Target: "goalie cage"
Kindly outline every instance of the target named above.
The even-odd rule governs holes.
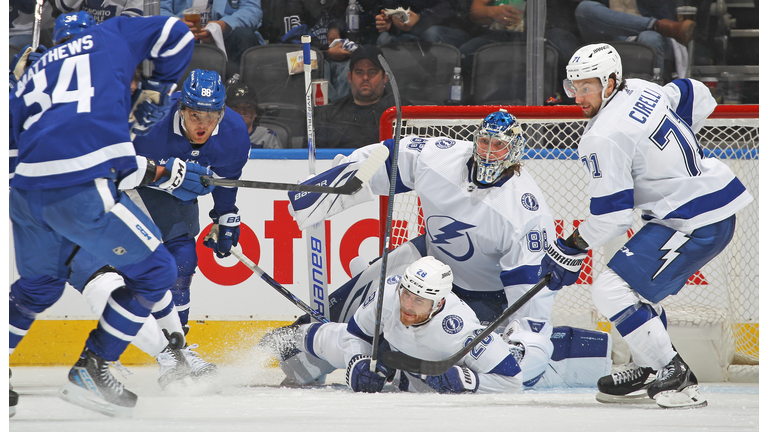
[[[736,231],[732,241],[724,251],[694,275],[680,293],[663,301],[673,342],[701,380],[710,382],[727,381],[756,382],[758,374],[759,336],[758,275],[759,126],[758,107],[754,105],[717,106],[697,136],[707,158],[715,157],[726,163],[744,184],[755,201],[738,212]],[[471,141],[473,132],[485,116],[503,107],[520,119],[527,142],[523,163],[542,189],[555,218],[557,236],[561,237],[572,232],[588,214],[588,180],[582,171],[577,154],[578,141],[587,122],[578,107],[472,106],[402,106],[401,136],[416,135],[423,137],[441,136]],[[605,268],[606,262],[642,224],[636,210],[634,227],[628,233],[589,253],[579,282],[558,292],[553,309],[552,324],[610,331],[610,321],[598,312],[591,301],[590,284]],[[424,232],[424,222],[417,196],[412,192],[395,197],[392,228],[392,248]],[[391,108],[382,115],[379,137],[383,140],[393,137],[395,109]],[[629,361],[629,351],[617,332],[613,331],[614,346],[613,359],[616,364]],[[384,242],[387,197],[381,197],[380,242]]]

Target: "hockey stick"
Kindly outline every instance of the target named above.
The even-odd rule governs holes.
[[[330,321],[294,295],[291,292],[276,281],[251,260],[243,254],[239,247],[233,246],[230,251],[238,260],[244,264],[258,276],[294,304],[302,310],[319,321],[326,323]],[[217,234],[212,229],[205,239],[211,238],[217,241]]]
[[[308,268],[308,285],[310,302],[321,315],[328,312],[328,291],[327,282],[329,274],[329,267],[327,257],[327,245],[325,221],[323,219],[318,223],[305,228],[306,236],[306,248]],[[302,35],[301,39],[303,51],[303,68],[305,91],[306,125],[307,129],[308,151],[309,175],[314,177],[316,173],[315,166],[316,157],[315,138],[313,123],[313,109],[311,75],[311,35]]]
[[[36,52],[39,46],[43,5],[43,0],[36,0],[34,11],[33,31],[32,35],[31,52]]]
[[[346,183],[340,186],[328,186],[308,184],[277,183],[245,180],[238,180],[214,178],[210,176],[199,176],[205,184],[217,186],[232,187],[242,187],[249,188],[321,193],[348,195],[354,194],[362,188],[372,177],[385,162],[389,154],[388,148],[383,145],[379,145],[371,154],[362,165],[353,178],[349,179]]]
[[[509,307],[495,320],[486,327],[481,333],[476,336],[459,351],[445,360],[437,361],[422,360],[397,351],[389,351],[382,354],[382,361],[389,367],[413,373],[432,376],[441,375],[449,369],[459,361],[477,345],[492,333],[506,320],[540,291],[549,283],[552,274],[548,274],[543,277],[529,290]]]
[[[373,348],[370,365],[370,371],[375,373],[376,369],[378,347],[380,336],[381,320],[383,304],[383,296],[386,277],[388,254],[391,242],[391,230],[394,199],[397,177],[400,133],[402,114],[399,90],[393,73],[383,55],[378,55],[378,59],[389,79],[395,102],[397,115],[396,119],[390,178],[390,188],[388,198],[388,204],[385,231],[385,240],[382,253],[382,265],[377,297],[375,325],[373,337]]]

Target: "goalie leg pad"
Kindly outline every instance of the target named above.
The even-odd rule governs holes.
[[[553,344],[549,337],[552,332],[552,327],[549,322],[527,317],[520,320],[514,320],[505,328],[504,339],[511,344],[515,343],[522,344],[524,348],[524,354],[522,360],[519,362],[521,370],[521,379],[525,387],[533,387],[547,370],[553,351]]]
[[[600,378],[611,373],[612,361],[611,357],[612,341],[609,333],[562,326],[553,328],[551,339],[554,349],[549,368],[537,385],[537,388],[556,387],[594,387]]]
[[[286,376],[286,380],[283,384],[296,385],[307,385],[316,382],[322,382],[327,374],[332,372],[336,369],[328,362],[305,352],[301,351],[295,355],[285,360],[279,362],[279,366]]]

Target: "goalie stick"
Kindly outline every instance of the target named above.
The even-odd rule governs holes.
[[[371,154],[362,165],[353,178],[349,179],[344,185],[338,186],[328,186],[308,184],[277,183],[246,180],[235,180],[214,178],[210,176],[199,176],[205,184],[228,187],[238,187],[279,190],[349,195],[353,194],[360,190],[372,177],[376,172],[385,162],[389,154],[388,148],[383,145],[379,145]]]
[[[304,230],[306,234],[305,238],[308,268],[308,285],[310,302],[321,315],[327,313],[329,307],[327,282],[330,274],[327,249],[329,240],[326,236],[325,220],[321,220],[319,223],[309,226]],[[301,39],[303,51],[303,70],[305,89],[305,97],[306,119],[308,150],[308,161],[309,175],[313,178],[316,174],[315,164],[316,158],[316,146],[313,122],[313,112],[311,66],[311,35],[302,35]]]
[[[381,320],[383,303],[383,295],[386,277],[388,254],[391,243],[391,234],[394,199],[397,177],[400,134],[402,115],[400,96],[398,87],[393,73],[383,55],[379,54],[378,58],[385,72],[388,76],[396,106],[396,119],[390,178],[390,188],[388,196],[388,203],[385,230],[385,239],[382,254],[381,274],[377,294],[375,325],[373,337],[373,349],[370,364],[370,372],[376,372],[378,345],[380,337]]]
[[[490,334],[514,313],[540,291],[549,283],[551,275],[548,274],[543,277],[529,290],[509,307],[495,320],[486,327],[481,333],[476,336],[459,351],[446,359],[437,361],[422,360],[397,351],[389,351],[382,354],[382,362],[389,367],[407,372],[431,376],[440,375],[444,373],[459,361],[477,345]]]
[[[245,255],[243,253],[238,246],[234,246],[229,250],[235,257],[269,285],[306,313],[321,322],[326,323],[330,321],[321,314],[310,307],[286,288],[276,281],[269,275]],[[212,229],[204,239],[212,238],[217,242],[217,233]]]

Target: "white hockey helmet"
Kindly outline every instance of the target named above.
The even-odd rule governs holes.
[[[412,264],[406,269],[400,281],[400,287],[404,288],[416,295],[433,301],[432,310],[430,317],[439,309],[441,301],[451,292],[453,284],[453,277],[451,267],[431,256],[425,256]]]
[[[576,96],[574,81],[592,78],[599,78],[603,89],[608,85],[611,74],[615,74],[615,84],[613,93],[607,99],[601,89],[602,107],[616,94],[618,88],[622,82],[622,67],[621,58],[616,49],[612,46],[606,43],[599,43],[584,46],[577,50],[570,59],[566,69],[566,80],[564,80],[564,89],[567,95],[572,98]]]

